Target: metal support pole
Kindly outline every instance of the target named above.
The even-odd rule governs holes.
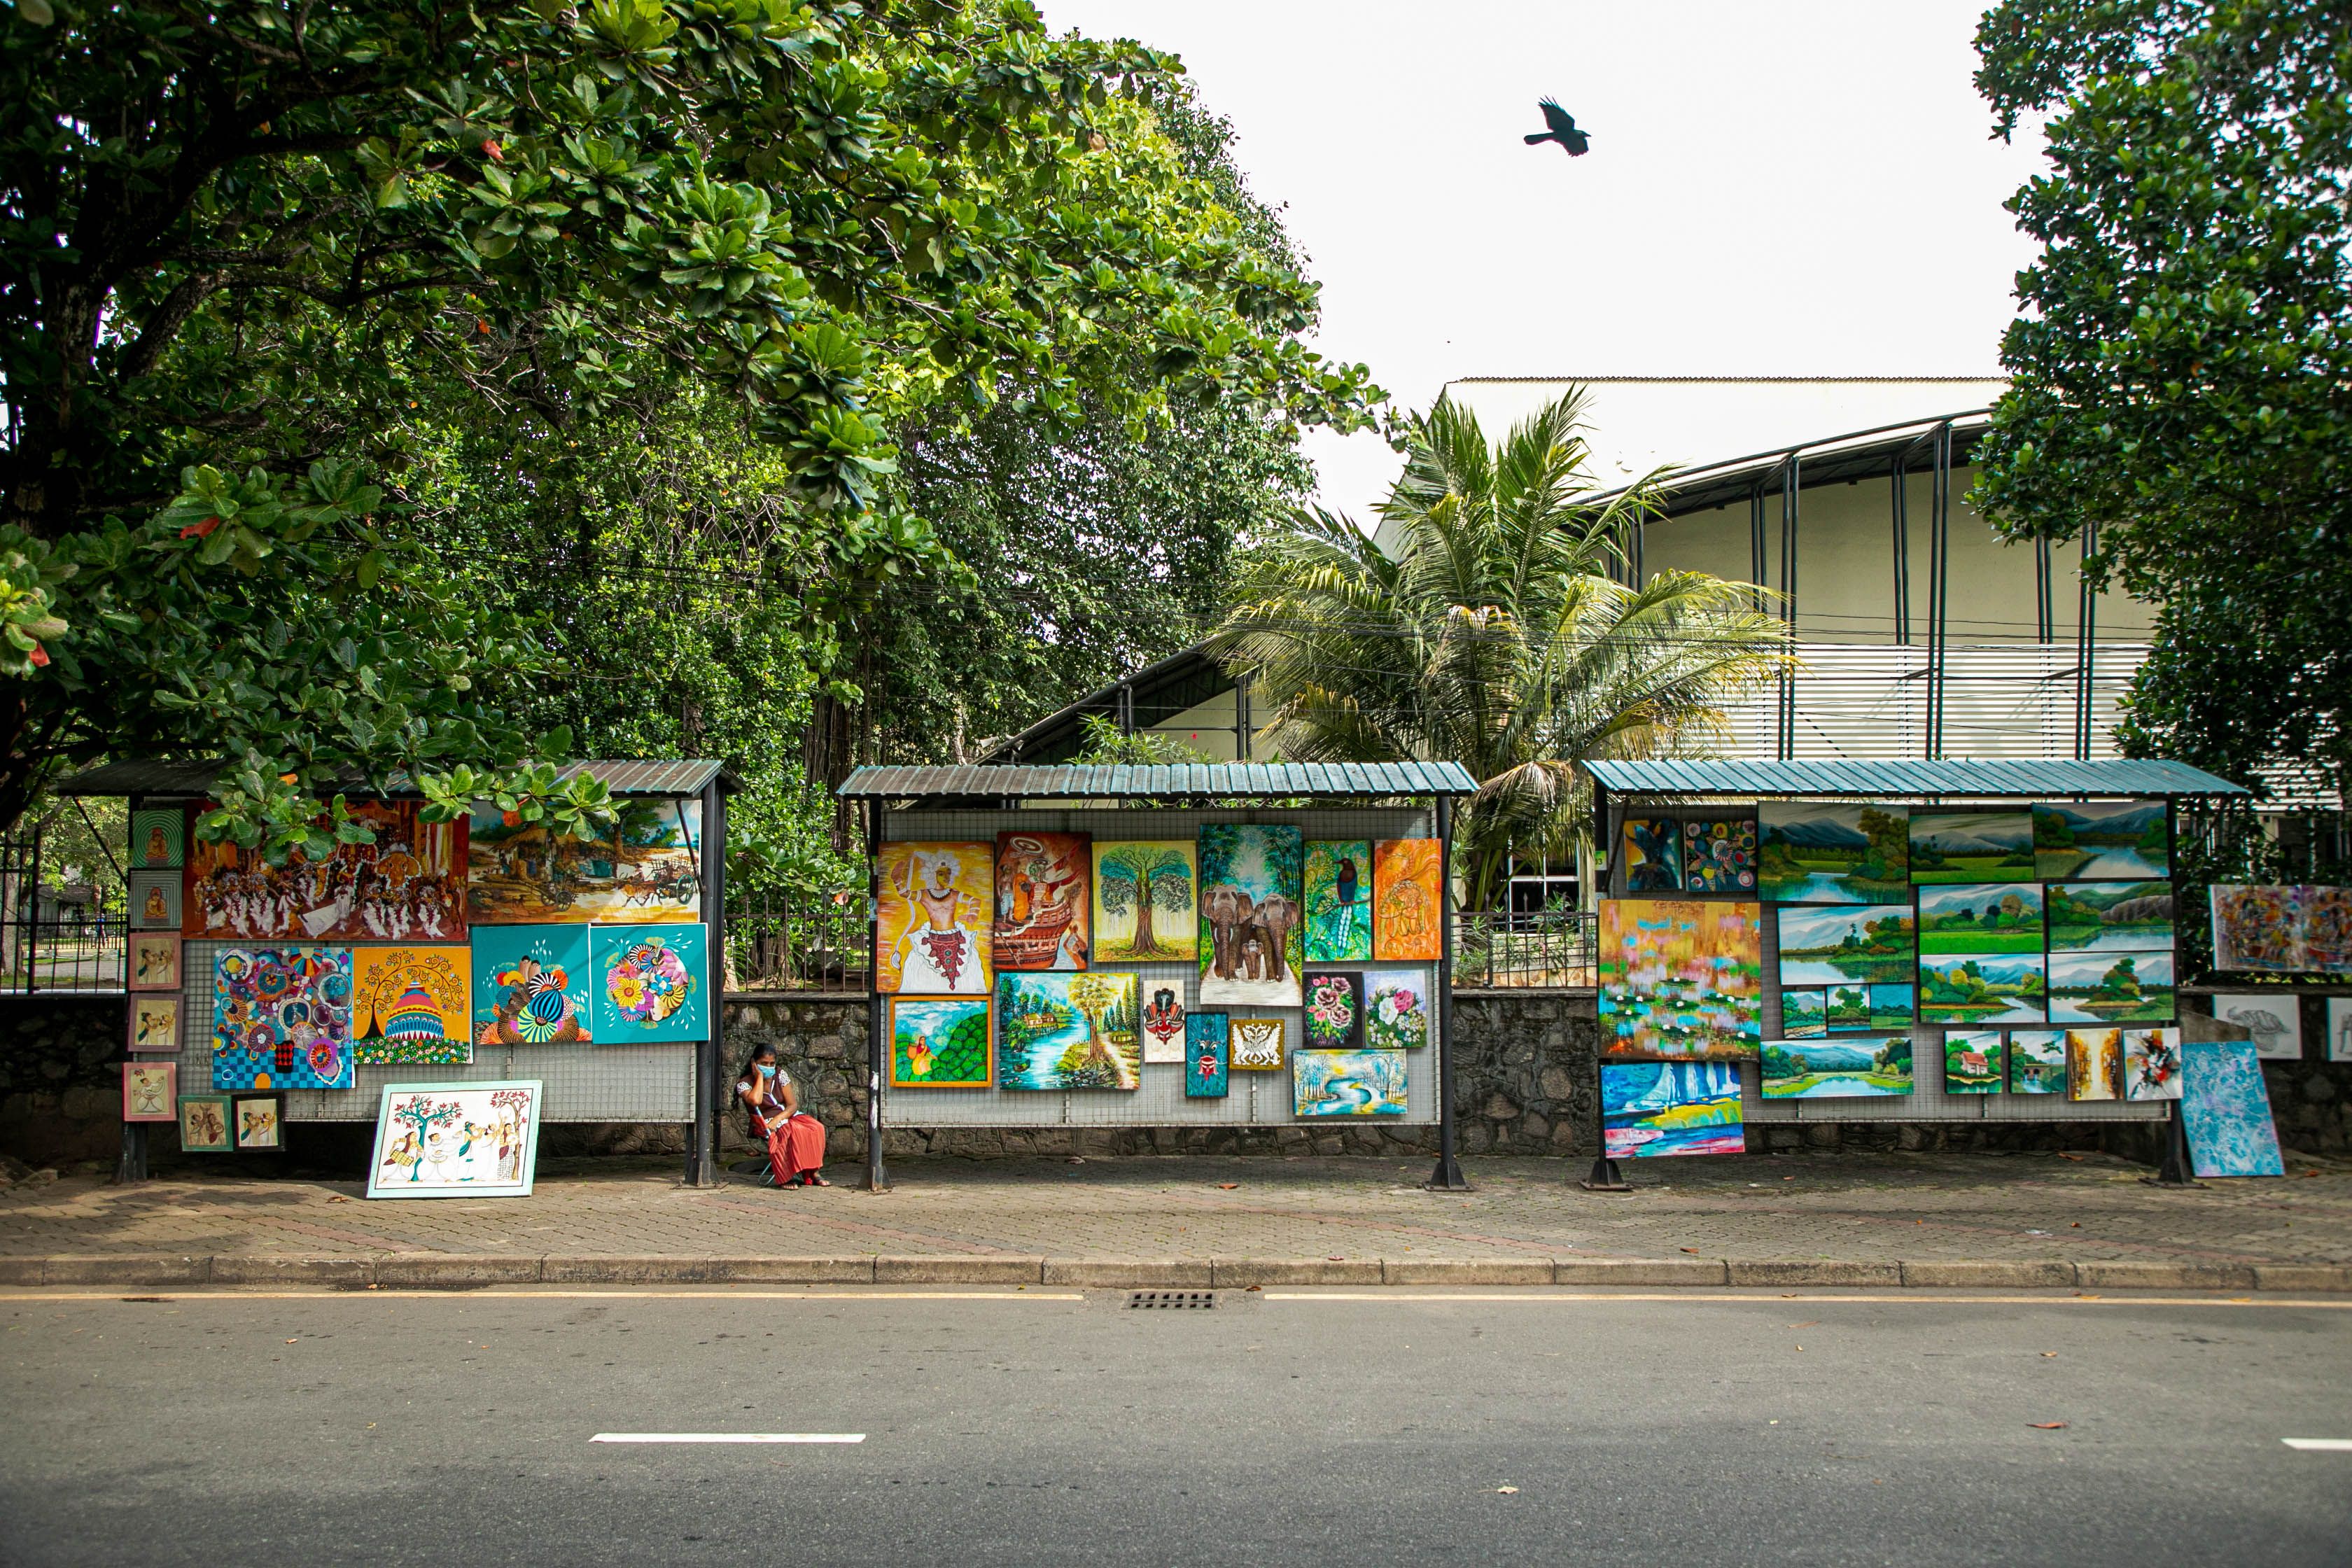
[[[1937,429],[1933,440],[1933,479],[1931,488],[1930,613],[1926,756],[1939,760],[1945,753],[1945,691],[1948,650],[1948,612],[1949,504],[1951,428],[1948,423]]]
[[[1782,613],[1791,643],[1796,638],[1799,577],[1797,552],[1800,507],[1801,458],[1791,451],[1783,468],[1781,505],[1781,590],[1784,596]],[[1784,667],[1780,677],[1779,727],[1777,755],[1781,761],[1793,758],[1796,724],[1796,678],[1792,668]]]
[[[2078,569],[2079,604],[2074,757],[2086,761],[2090,754],[2093,731],[2093,698],[2095,626],[2095,598],[2089,564],[2096,550],[2097,526],[2095,521],[2084,524],[2083,538],[2083,566]]]
[[[709,1010],[709,1036],[697,1044],[695,1057],[694,1126],[688,1142],[685,1183],[691,1187],[717,1185],[716,1153],[723,1103],[717,1086],[722,1070],[726,955],[724,942],[725,852],[724,799],[715,777],[702,791],[701,902],[707,948],[719,994]]]
[[[1433,996],[1436,1008],[1436,1047],[1438,1054],[1439,1152],[1427,1188],[1435,1191],[1469,1191],[1470,1186],[1459,1165],[1456,1152],[1453,1015],[1454,911],[1452,847],[1453,802],[1449,796],[1438,795],[1433,802],[1439,844],[1441,938],[1440,971]]]
[[[2035,538],[2036,592],[2037,603],[2037,642],[2047,645],[2054,640],[2054,618],[2053,591],[2053,565],[2049,540],[2045,534]]]
[[[888,1191],[889,1185],[883,1152],[882,1087],[885,1063],[885,998],[880,989],[881,967],[878,917],[880,825],[883,807],[877,799],[866,802],[868,872],[869,984],[867,1034],[867,1075],[866,1190],[876,1193]]]
[[[1911,640],[1907,520],[1907,464],[1904,454],[1896,454],[1891,470],[1891,514],[1894,590],[1894,642],[1899,646],[1908,645]]]
[[[1765,539],[1763,489],[1760,480],[1750,492],[1751,579],[1759,590],[1769,588]],[[1757,596],[1757,604],[1759,611],[1767,601],[1760,591]]]
[[[1630,1191],[1615,1161],[1606,1155],[1605,1118],[1599,1087],[1605,1043],[1596,1050],[1595,1091],[1596,1129],[1601,1140],[1590,1173],[1578,1184],[1587,1191],[1618,1192]],[[1615,848],[1611,834],[1608,791],[1596,782],[1593,795],[1593,836],[1596,845]],[[1613,885],[1609,870],[1596,870],[1595,881],[1601,898],[1608,897]],[[1595,949],[1595,981],[1599,980],[1598,967],[1602,955]]]
[[[149,1152],[148,1124],[127,1121],[123,1124],[116,1180],[121,1185],[142,1183],[149,1178]],[[131,910],[125,908],[124,984],[129,984]],[[33,912],[38,916],[38,856],[37,847],[34,855]],[[145,806],[145,796],[132,796],[125,803],[132,821]],[[37,952],[26,948],[26,991],[32,991],[35,980],[32,965]],[[129,1041],[130,1009],[135,1003],[126,991],[126,1016],[118,1038]],[[133,1059],[126,1047],[121,1056],[124,1063]],[[39,828],[37,823],[35,829],[37,846]]]

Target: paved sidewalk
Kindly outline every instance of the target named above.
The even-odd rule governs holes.
[[[1951,1263],[2003,1264],[1985,1283],[2250,1285],[2260,1265],[2269,1285],[2352,1289],[2352,1163],[2294,1160],[2285,1180],[2223,1182],[2172,1192],[2142,1184],[2147,1168],[2103,1156],[1853,1153],[1695,1160],[1633,1167],[1632,1194],[1589,1194],[1574,1185],[1582,1163],[1527,1158],[1465,1161],[1475,1192],[1458,1195],[1421,1191],[1428,1162],[1309,1158],[900,1163],[894,1192],[877,1195],[843,1184],[822,1190],[769,1191],[737,1174],[714,1190],[683,1188],[670,1162],[547,1161],[532,1198],[368,1203],[358,1183],[181,1178],[123,1189],[86,1175],[0,1192],[0,1278],[17,1284],[142,1277],[132,1259],[171,1259],[167,1279],[309,1278],[351,1281],[661,1278],[660,1260],[733,1260],[691,1278],[1030,1279],[1112,1260],[1159,1260],[1160,1270],[1095,1268],[1102,1282],[1235,1283],[1255,1266],[1280,1264],[1275,1278],[1339,1283],[1484,1276],[1496,1281],[1620,1278],[1630,1283],[1773,1281],[1760,1264],[1809,1264],[1805,1283],[1956,1283]],[[107,1258],[121,1259],[115,1272],[54,1261]],[[1644,1271],[1601,1267],[1625,1258],[1652,1261]],[[303,1273],[293,1259],[344,1260]]]

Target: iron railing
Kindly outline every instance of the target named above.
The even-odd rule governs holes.
[[[739,991],[865,991],[870,984],[869,933],[863,891],[798,900],[784,895],[748,894],[730,900],[725,932],[728,989]]]
[[[0,838],[0,994],[122,991],[125,985],[126,914],[100,910],[94,902],[68,903],[42,894],[41,836],[37,829],[28,836]]]
[[[1520,912],[1457,911],[1454,916],[1454,984],[1459,988],[1493,988],[1590,986],[1593,984],[1598,916],[1570,910]]]

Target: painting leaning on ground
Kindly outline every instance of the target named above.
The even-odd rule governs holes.
[[[1605,1155],[1612,1158],[1743,1152],[1745,1148],[1738,1070],[1734,1063],[1670,1062],[1666,1063],[1604,1063],[1601,1070]]]

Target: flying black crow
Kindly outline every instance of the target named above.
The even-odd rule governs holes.
[[[1589,135],[1577,128],[1574,119],[1554,99],[1545,98],[1538,103],[1549,129],[1545,132],[1527,135],[1523,138],[1527,144],[1535,145],[1549,141],[1559,142],[1571,157],[1583,155],[1589,148]]]

